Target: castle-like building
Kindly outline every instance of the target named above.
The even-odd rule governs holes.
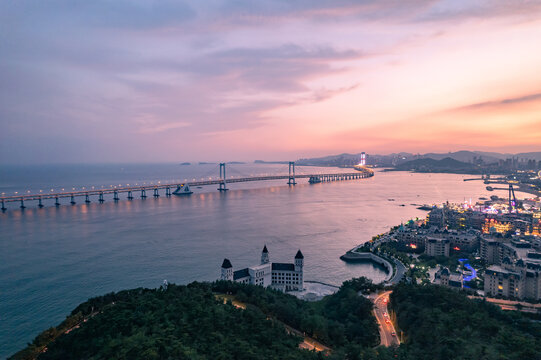
[[[299,249],[294,258],[294,263],[271,263],[269,259],[269,253],[265,244],[261,254],[261,264],[234,271],[230,260],[224,258],[221,269],[221,280],[226,280],[249,284],[260,285],[266,287],[271,287],[282,291],[303,290],[304,286],[303,274],[304,256]]]

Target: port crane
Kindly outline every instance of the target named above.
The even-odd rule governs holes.
[[[508,190],[508,192],[509,212],[512,212],[514,209],[516,213],[517,211],[518,213],[518,203],[515,194],[513,186],[510,182],[508,188],[497,188],[490,186],[485,187],[488,191],[499,190]]]

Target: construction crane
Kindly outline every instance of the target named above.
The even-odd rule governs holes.
[[[495,188],[497,187],[488,186],[485,188],[489,191],[498,190],[508,190],[508,202],[509,210],[510,214],[513,210],[518,213],[518,203],[515,194],[513,186],[510,182],[508,188]]]

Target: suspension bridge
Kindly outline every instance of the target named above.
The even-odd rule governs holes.
[[[223,192],[228,190],[227,184],[259,181],[280,180],[287,180],[287,184],[291,186],[297,184],[296,179],[306,179],[312,184],[326,182],[369,178],[374,175],[373,171],[363,166],[356,166],[354,172],[295,174],[295,162],[289,162],[287,175],[274,175],[226,177],[226,163],[219,163],[219,175],[218,179],[198,180],[160,184],[125,186],[113,186],[109,189],[88,189],[47,193],[27,194],[0,197],[1,211],[7,211],[6,204],[12,202],[18,202],[21,209],[25,209],[28,202],[37,202],[38,207],[44,207],[44,200],[54,199],[54,206],[61,206],[61,199],[69,199],[69,204],[75,205],[77,200],[83,199],[86,204],[90,203],[92,197],[98,197],[97,201],[101,203],[105,202],[105,195],[113,195],[113,201],[120,201],[120,194],[126,194],[126,200],[132,200],[137,196],[144,199],[148,196],[159,197],[161,191],[165,190],[165,196],[178,195],[187,195],[192,194],[190,187],[196,187],[212,185],[218,185],[217,190]]]

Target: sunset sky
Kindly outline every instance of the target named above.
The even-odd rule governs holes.
[[[57,0],[16,1],[0,0],[0,163],[129,162],[267,160],[287,160],[340,153],[443,152],[467,149],[506,152],[541,151],[541,1],[446,1],[394,0],[211,1]]]

